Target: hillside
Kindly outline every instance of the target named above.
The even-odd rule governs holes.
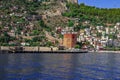
[[[64,16],[71,17],[75,18],[76,17],[80,19],[80,21],[90,20],[92,23],[94,21],[96,23],[101,23],[99,22],[104,23],[115,23],[120,21],[120,9],[115,8],[111,9],[103,8],[99,8],[85,5],[84,3],[80,4],[81,5],[73,4],[69,3],[68,5],[67,3],[67,8],[70,10],[63,14]]]
[[[77,0],[50,0],[46,1],[42,0],[43,1],[35,0],[1,0],[0,3],[0,45],[5,45],[3,46],[10,45],[15,45],[19,43],[29,43],[26,45],[33,46],[39,45],[44,46],[57,46],[59,41],[62,37],[62,35],[56,33],[56,28],[59,27],[63,28],[68,27],[74,27],[75,31],[79,31],[82,27],[83,28],[90,26],[102,25],[109,26],[113,26],[115,23],[120,21],[120,9],[102,9],[94,7],[83,5],[85,4],[79,4],[81,5],[76,4],[77,2]],[[49,39],[46,34],[46,30],[49,35],[50,36],[55,38],[55,41]],[[90,23],[86,25],[83,23],[85,22],[87,21]]]
[[[67,25],[68,18],[64,17],[63,18],[61,14],[66,10],[66,2],[57,0],[44,1],[30,0],[10,0],[12,1],[7,0],[4,0],[0,1],[0,35],[0,39],[1,45],[15,45],[19,43],[24,42],[29,43],[29,45],[37,45],[39,44],[44,46],[48,45],[48,46],[52,44],[47,38],[45,32],[46,31],[50,32],[52,29],[53,33],[55,31],[55,27],[65,27],[65,25]],[[51,36],[51,33],[50,34]],[[45,44],[42,44],[43,43]]]

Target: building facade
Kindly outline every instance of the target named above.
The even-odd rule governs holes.
[[[66,48],[74,48],[76,44],[77,40],[77,34],[75,33],[65,33],[64,35],[63,42],[63,46]]]

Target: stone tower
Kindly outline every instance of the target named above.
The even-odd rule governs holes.
[[[67,48],[74,48],[76,44],[77,40],[77,34],[75,33],[65,33],[64,35],[63,42],[63,46]]]
[[[78,0],[66,0],[69,2],[73,3],[77,3],[78,5]]]

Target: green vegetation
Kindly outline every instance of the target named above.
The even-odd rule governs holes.
[[[74,26],[74,22],[70,20],[68,23],[69,28],[70,27],[73,27]]]
[[[46,46],[49,47],[53,46],[53,43],[49,41],[47,41]]]
[[[77,42],[77,44],[75,46],[76,49],[81,49],[83,44],[81,42]]]
[[[76,18],[74,17],[79,18],[80,18],[81,23],[82,22],[86,20],[88,20],[92,22],[93,24],[104,23],[115,23],[119,21],[120,21],[120,9],[112,8],[114,9],[100,8],[99,8],[88,6],[82,3],[83,4],[77,5],[79,4],[73,4],[69,3],[68,2],[67,7],[69,11],[66,12],[62,15],[64,16]]]

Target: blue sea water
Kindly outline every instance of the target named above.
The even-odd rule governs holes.
[[[94,53],[76,54],[22,54],[18,53],[20,54],[0,54],[0,80],[120,80],[120,54],[115,53]]]

